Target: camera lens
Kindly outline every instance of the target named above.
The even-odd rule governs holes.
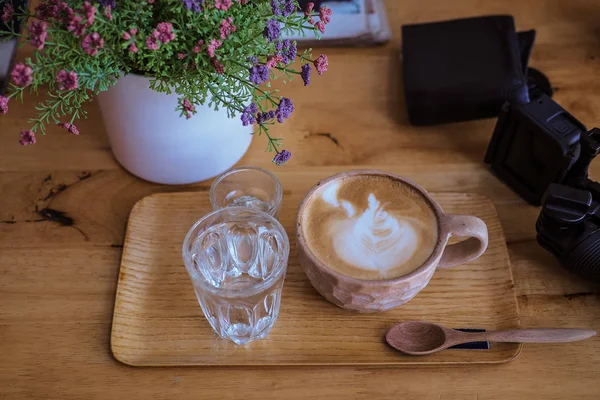
[[[600,230],[587,237],[574,247],[564,258],[562,262],[565,267],[572,272],[586,279],[596,282],[600,282]]]

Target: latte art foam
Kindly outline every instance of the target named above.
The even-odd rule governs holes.
[[[373,175],[344,178],[329,183],[314,194],[303,216],[303,225],[304,235],[310,250],[329,267],[347,275],[363,279],[387,279],[407,274],[422,265],[432,253],[438,238],[437,222],[435,215],[426,201],[421,195],[409,186],[391,178]]]

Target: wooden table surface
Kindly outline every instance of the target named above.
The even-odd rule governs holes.
[[[600,338],[564,345],[526,345],[517,360],[503,365],[401,368],[135,368],[122,365],[111,356],[109,342],[114,295],[127,216],[133,204],[142,197],[156,192],[206,189],[210,182],[184,187],[171,187],[145,183],[122,170],[112,157],[96,104],[89,105],[90,118],[78,125],[82,135],[74,137],[54,128],[34,146],[23,148],[17,144],[19,131],[32,111],[36,99],[30,96],[22,107],[12,103],[10,114],[0,117],[0,398],[13,399],[31,398],[76,399],[108,398],[247,399],[283,398],[348,399],[392,398],[397,399],[600,399]],[[314,179],[342,170],[367,166],[398,171],[433,191],[465,191],[485,194],[493,200],[500,214],[508,244],[523,327],[565,327],[600,328],[600,288],[567,274],[535,241],[534,223],[539,210],[524,203],[485,169],[482,159],[494,125],[494,119],[426,128],[409,127],[402,98],[399,57],[401,24],[494,13],[513,13],[519,30],[535,28],[539,33],[530,64],[546,72],[557,91],[555,99],[588,126],[600,126],[600,3],[583,0],[555,0],[486,2],[478,0],[388,0],[387,5],[394,39],[384,47],[365,49],[327,49],[331,67],[324,77],[315,76],[309,88],[289,84],[284,91],[297,106],[293,119],[277,128],[295,157],[283,168],[273,166],[263,151],[265,142],[257,137],[240,164],[262,165],[276,172],[285,183],[299,171],[314,175]],[[47,208],[56,211],[54,221],[43,218],[37,211]],[[600,179],[600,162],[595,163],[591,175]]]

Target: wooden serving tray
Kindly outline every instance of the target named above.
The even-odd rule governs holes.
[[[492,344],[489,350],[448,350],[431,356],[419,357],[406,356],[392,349],[384,341],[385,332],[398,321],[425,320],[456,328],[506,329],[519,327],[518,311],[507,250],[501,226],[494,206],[490,200],[479,195],[451,193],[433,194],[447,213],[471,214],[482,218],[489,227],[489,248],[481,258],[469,264],[446,270],[438,270],[428,286],[415,298],[405,305],[385,313],[358,314],[341,309],[328,302],[315,291],[298,264],[294,228],[297,208],[309,187],[285,191],[280,218],[290,237],[291,249],[279,318],[268,337],[242,346],[237,346],[213,333],[198,304],[181,256],[182,241],[193,223],[211,210],[207,192],[168,193],[148,196],[135,205],[130,215],[123,252],[115,305],[111,341],[112,352],[119,361],[134,366],[249,365],[398,365],[480,363],[500,363],[514,359],[521,350],[520,344]]]

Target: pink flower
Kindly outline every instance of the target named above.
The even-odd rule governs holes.
[[[322,75],[328,68],[328,60],[327,55],[323,54],[321,54],[318,58],[313,61],[314,65],[319,75]]]
[[[154,35],[154,32],[158,33],[159,32],[155,30],[153,33],[153,35],[148,36],[146,39],[146,45],[148,49],[153,50],[158,50],[159,47],[158,42],[159,44],[157,36],[159,35]]]
[[[171,41],[175,38],[175,35],[172,30],[172,24],[168,22],[162,22],[157,25],[157,29],[156,29],[159,33],[158,40],[162,43],[167,43]]]
[[[36,142],[36,137],[34,132],[29,130],[25,130],[21,132],[20,137],[19,143],[24,146],[37,143]]]
[[[280,55],[275,55],[273,56],[269,56],[265,65],[270,69],[276,66],[278,62],[282,61],[282,56]]]
[[[89,26],[93,25],[95,19],[96,7],[92,6],[91,2],[85,1],[84,2],[82,12],[86,17],[87,21],[86,21]]]
[[[82,42],[82,46],[85,52],[91,56],[95,56],[98,52],[98,50],[104,46],[104,39],[96,32],[94,32],[85,36]]]
[[[74,12],[73,10],[66,2],[57,0],[49,0],[40,3],[35,9],[35,14],[38,19],[43,20],[49,20],[53,19],[57,21],[66,24],[73,18]]]
[[[154,0],[147,0],[148,5],[149,4],[153,4],[154,2]]]
[[[197,44],[193,49],[194,53],[199,53],[201,50],[201,46],[205,45],[204,44],[204,42],[201,38],[197,43]]]
[[[325,24],[321,21],[320,21],[315,24],[315,25],[321,33],[322,34],[326,33],[325,32]]]
[[[322,6],[319,11],[320,20],[323,21],[324,24],[328,24],[330,21],[330,17],[332,14],[332,10],[329,8],[325,6]]]
[[[178,59],[181,60],[185,58],[185,54],[183,53],[178,53],[177,56]]]
[[[76,72],[72,71],[66,72],[68,71],[64,70],[60,70],[56,76],[56,81],[58,84],[58,90],[73,90],[78,88],[78,77]]]
[[[135,36],[136,35],[138,31],[137,28],[131,28],[129,31],[132,36]]]
[[[74,36],[78,37],[82,36],[85,32],[86,27],[86,23],[84,21],[82,16],[75,16],[70,19],[67,25],[67,30],[73,33]]]
[[[6,3],[3,8],[2,10],[1,17],[2,22],[7,23],[11,21],[14,15],[14,10],[15,12],[13,5],[10,3]]]
[[[139,50],[135,43],[131,43],[128,49],[129,51],[133,53],[137,53]]]
[[[111,21],[113,20],[112,9],[112,8],[109,4],[105,9],[105,15],[108,20]]]
[[[215,57],[215,50],[221,46],[222,44],[222,42],[218,40],[212,39],[211,39],[208,45],[207,50],[208,54],[211,58],[214,57]]]
[[[312,14],[314,7],[314,2],[308,2],[306,8],[304,12],[304,15],[309,18],[308,22],[312,25],[314,25],[315,24]]]
[[[32,68],[22,63],[19,63],[14,66],[11,73],[11,77],[16,86],[23,87],[28,86],[33,80],[32,74],[33,72]]]
[[[130,33],[126,32],[123,32],[122,38],[125,40],[130,40],[131,38],[131,37]]]
[[[220,10],[226,11],[230,8],[232,4],[232,0],[215,0],[215,8],[219,9]]]
[[[193,113],[195,113],[196,110],[194,105],[193,105],[187,98],[183,100],[182,105],[183,111],[184,111],[186,115],[186,119],[190,119],[191,118]]]
[[[47,23],[43,21],[36,20],[31,23],[28,28],[30,35],[30,43],[34,46],[39,50],[43,50],[47,35]]]
[[[0,113],[2,114],[6,114],[8,111],[8,104],[9,100],[7,97],[1,96],[0,97]]]
[[[212,57],[214,58],[211,58],[211,62],[215,69],[218,74],[223,74],[224,70],[224,65],[220,63],[216,57]]]
[[[233,20],[231,16],[226,19],[221,20],[220,33],[220,37],[221,39],[225,39],[234,32],[236,31],[236,26],[232,24]]]
[[[314,8],[314,2],[309,2],[308,4],[307,2],[306,8],[304,12],[305,17],[306,16],[310,16],[311,15]]]
[[[76,135],[80,135],[78,134],[80,133],[77,128],[74,124],[66,123],[58,123],[57,125],[60,127],[66,128],[67,129],[69,133]]]
[[[64,1],[60,1],[54,0],[57,4],[57,10],[55,18],[59,20],[63,20],[61,21],[66,24],[73,17],[74,13],[73,9],[65,2]]]

